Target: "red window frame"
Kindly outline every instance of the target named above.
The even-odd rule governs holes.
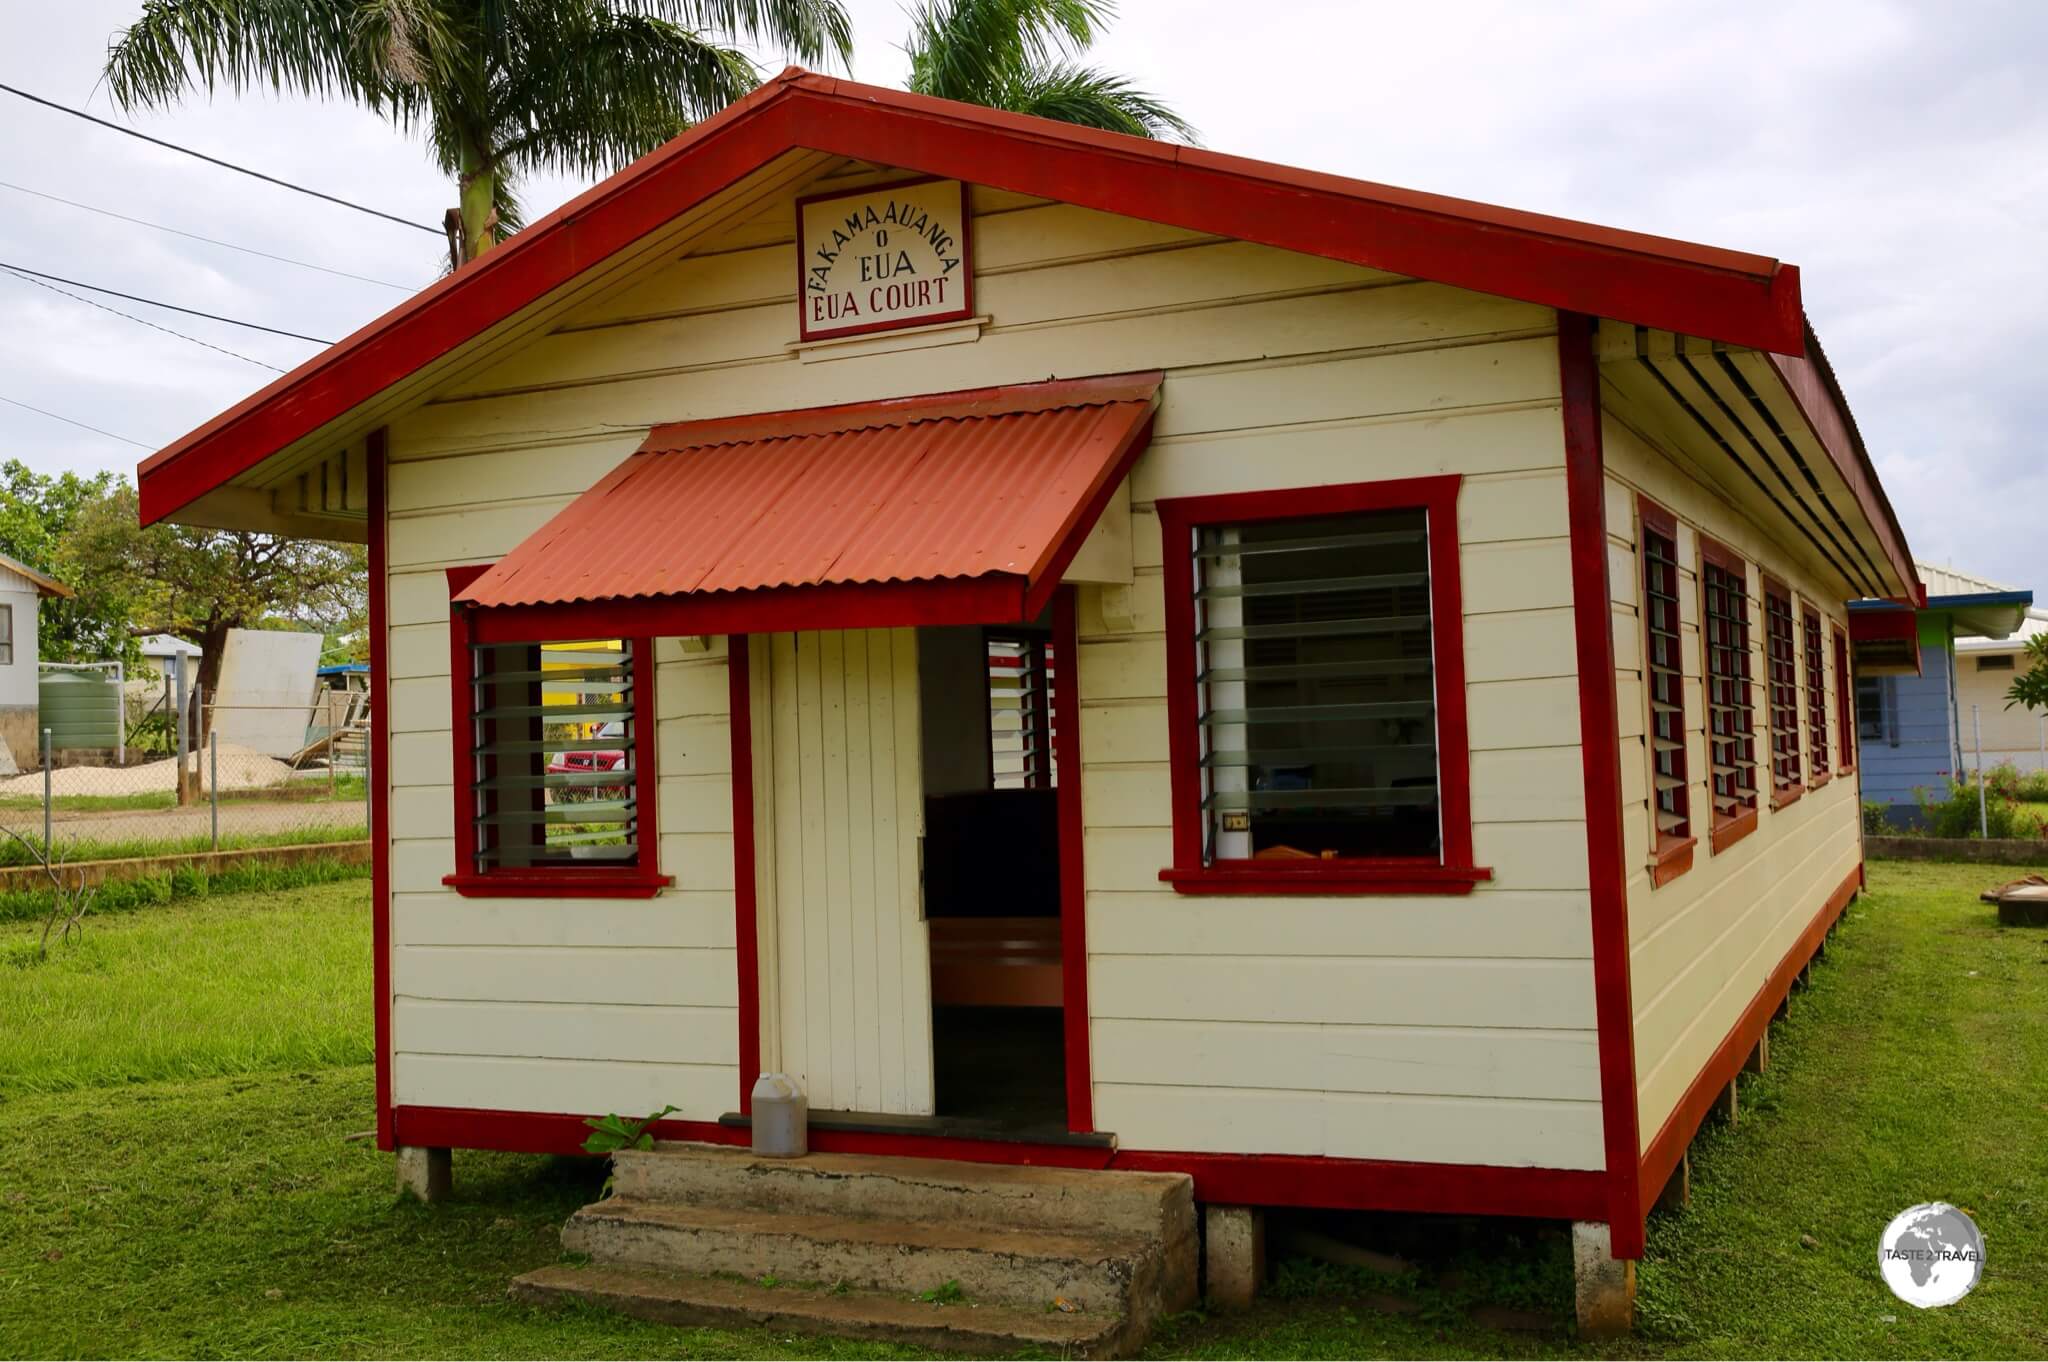
[[[1649,809],[1652,839],[1651,878],[1653,888],[1667,884],[1690,868],[1697,839],[1692,833],[1683,665],[1677,521],[1675,515],[1646,498],[1638,498],[1641,573],[1647,754],[1650,780]],[[1660,603],[1669,619],[1660,631],[1657,618]],[[1660,640],[1664,643],[1664,663],[1657,662]],[[1670,796],[1671,809],[1664,808],[1666,794]]]
[[[1834,625],[1832,630],[1836,689],[1836,728],[1838,748],[1838,770],[1844,774],[1855,772],[1857,764],[1857,726],[1854,702],[1854,679],[1851,669],[1847,634],[1840,625]]]
[[[1824,667],[1823,635],[1819,612],[1808,602],[1803,604],[1801,615],[1803,664],[1805,672],[1805,699],[1808,734],[1809,788],[1820,788],[1832,778],[1829,745],[1828,695]]]
[[[1709,841],[1712,852],[1723,852],[1754,830],[1758,819],[1755,750],[1756,729],[1746,560],[1704,533],[1700,537],[1701,636],[1707,709],[1706,724],[1712,821]],[[1725,775],[1719,757],[1725,753],[1736,763],[1747,763],[1751,782],[1745,794],[1735,782],[1741,768],[1732,764]],[[1721,732],[1716,726],[1717,708],[1733,716],[1729,732]],[[1727,607],[1721,616],[1711,608],[1715,592],[1721,592]],[[1733,804],[1725,813],[1718,805],[1724,793]],[[1729,637],[1719,637],[1724,627]]]
[[[1774,811],[1795,802],[1804,791],[1801,762],[1800,703],[1798,688],[1798,655],[1795,635],[1793,597],[1785,584],[1765,574],[1762,579],[1766,633],[1767,726],[1772,784],[1771,806]]]
[[[1156,503],[1162,529],[1173,863],[1158,878],[1185,894],[1421,895],[1468,893],[1493,872],[1474,864],[1470,802],[1470,769],[1457,520],[1458,474],[1429,477],[1168,499]],[[1310,861],[1229,861],[1204,865],[1193,559],[1194,534],[1201,527],[1394,510],[1424,511],[1429,568],[1440,831],[1437,857],[1336,858]]]
[[[659,819],[657,799],[654,650],[652,638],[631,638],[635,670],[633,730],[634,783],[639,831],[639,864],[478,869],[471,777],[475,753],[473,645],[479,642],[478,609],[452,600],[489,566],[470,565],[446,570],[450,599],[450,666],[455,868],[442,882],[465,897],[651,898],[674,880],[659,873]]]

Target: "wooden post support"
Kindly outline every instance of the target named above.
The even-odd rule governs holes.
[[[1770,1040],[1768,1027],[1759,1036],[1756,1044],[1743,1066],[1743,1071],[1758,1074],[1766,1072],[1769,1062],[1769,1052]]]
[[[1585,1338],[1609,1338],[1627,1335],[1632,1331],[1636,1282],[1635,1261],[1613,1258],[1610,1227],[1603,1222],[1574,1222],[1572,1232],[1576,1312],[1580,1335]]]
[[[1690,1166],[1688,1149],[1681,1157],[1665,1185],[1653,1209],[1660,1212],[1674,1213],[1688,1206],[1690,1201]]]
[[[1736,1126],[1739,1122],[1738,1079],[1732,1078],[1715,1099],[1713,1110],[1724,1118],[1731,1127]]]

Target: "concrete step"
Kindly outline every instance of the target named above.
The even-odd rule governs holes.
[[[911,1295],[955,1282],[970,1299],[1046,1310],[1060,1297],[1104,1314],[1149,1313],[1152,1297],[1161,1295],[1164,1265],[1184,1266],[1192,1283],[1193,1238],[1184,1241],[1181,1254],[1168,1261],[1157,1238],[1042,1230],[950,1215],[914,1221],[614,1197],[576,1211],[563,1230],[563,1247],[601,1264],[704,1276],[722,1273]]]
[[[1183,1175],[1032,1167],[914,1158],[819,1154],[793,1160],[758,1158],[745,1149],[668,1142],[646,1152],[622,1152],[615,1156],[615,1185],[619,1195],[637,1200],[901,1220],[965,1219],[980,1223],[1076,1233],[1151,1236],[1169,1244],[1196,1232],[1191,1180]]]
[[[769,1326],[778,1330],[882,1341],[978,1356],[1007,1355],[1024,1349],[1070,1357],[1125,1356],[1139,1344],[1126,1317],[1092,1310],[1069,1314],[1037,1307],[968,1301],[940,1305],[919,1301],[907,1295],[784,1285],[769,1287],[732,1277],[676,1274],[592,1263],[581,1268],[556,1264],[516,1278],[511,1289],[514,1298],[542,1304],[581,1300],[645,1319],[683,1326]]]

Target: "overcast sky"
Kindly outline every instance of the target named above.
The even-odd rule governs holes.
[[[2048,592],[2047,466],[2048,338],[2048,6],[2040,3],[1640,5],[1294,0],[1130,0],[1095,59],[1174,101],[1218,150],[1757,252],[1801,265],[1806,300],[1917,555]],[[45,470],[124,468],[271,379],[274,371],[182,341],[0,274],[0,396],[99,427],[131,445],[0,402],[0,452]],[[440,239],[284,192],[0,94],[0,181],[409,289],[436,277]],[[0,261],[313,335],[335,339],[401,300],[403,291],[221,249],[0,187]],[[142,130],[429,225],[454,199],[418,144],[349,106],[254,96],[191,103],[138,121]],[[8,1],[0,10],[0,81],[117,118],[96,81],[108,37],[137,13],[141,0]],[[852,0],[858,45],[854,74],[874,83],[900,83],[904,21],[899,0]],[[108,299],[100,300],[255,360],[289,369],[317,347]],[[582,187],[554,181],[527,186],[533,217]]]

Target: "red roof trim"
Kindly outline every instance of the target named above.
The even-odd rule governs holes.
[[[1766,356],[1800,412],[1873,525],[1888,560],[1910,591],[1925,600],[1925,588],[1920,582],[1900,524],[1885,493],[1834,372],[1811,327],[1806,326],[1804,355],[1771,353]]]
[[[792,68],[728,109],[688,131],[141,463],[138,478],[143,522],[162,519],[550,293],[594,265],[783,154],[802,149],[884,163],[1359,264],[1527,301],[1794,355],[1804,347],[1797,269],[1760,257],[1263,163],[811,75]]]

